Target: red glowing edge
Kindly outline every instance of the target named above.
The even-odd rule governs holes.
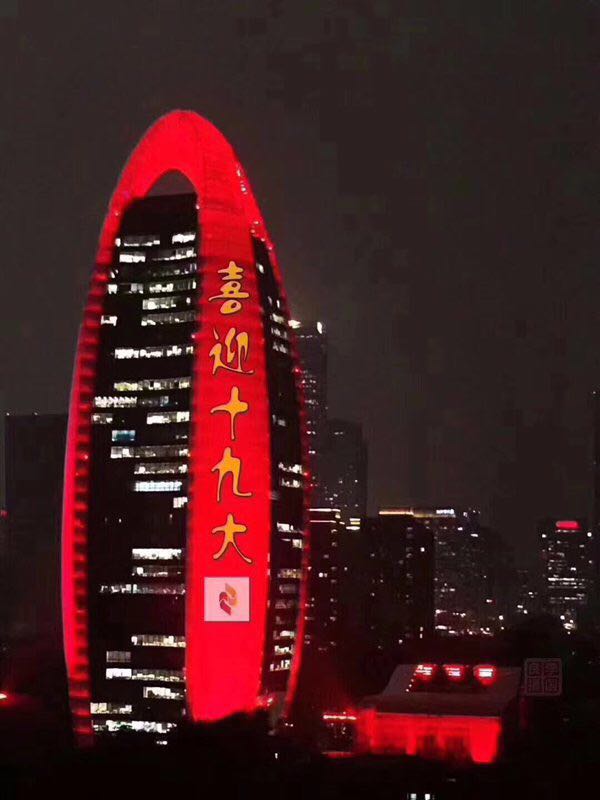
[[[465,677],[466,673],[466,669],[464,665],[458,664],[444,664],[443,667],[444,672],[449,680],[454,681],[462,681]]]
[[[576,521],[572,520],[562,520],[555,523],[555,528],[558,530],[570,530],[577,531],[581,529],[580,523]]]
[[[78,345],[72,387],[66,452],[62,542],[62,581],[64,645],[75,734],[81,744],[92,736],[90,713],[89,637],[87,611],[87,517],[90,431],[100,320],[114,245],[123,212],[132,201],[144,197],[163,174],[180,171],[193,185],[199,200],[203,292],[198,311],[202,325],[196,340],[194,375],[192,448],[189,495],[186,675],[189,717],[193,720],[215,720],[238,711],[255,710],[261,695],[268,593],[271,516],[270,420],[261,308],[258,299],[251,234],[267,245],[284,304],[285,296],[274,250],[251,190],[231,146],[213,125],[192,112],[175,111],[158,120],[141,140],[125,166],[110,203],[101,236]],[[210,470],[220,460],[223,439],[215,436],[219,423],[209,413],[229,384],[210,381],[208,352],[214,343],[213,328],[222,324],[217,306],[207,300],[220,286],[217,271],[232,260],[243,268],[250,298],[234,323],[254,337],[254,346],[248,358],[247,400],[255,412],[237,455],[244,458],[246,482],[253,489],[252,508],[245,545],[253,564],[250,622],[239,625],[204,622],[204,576],[244,574],[234,562],[216,567],[206,543],[206,533],[224,522],[217,503],[206,502],[215,490]],[[285,707],[290,705],[297,682],[303,638],[306,579],[302,579],[295,651],[287,687]],[[300,385],[300,371],[295,360],[296,386]],[[304,466],[306,470],[306,438],[303,431]],[[304,576],[308,557],[308,547],[303,556]]]

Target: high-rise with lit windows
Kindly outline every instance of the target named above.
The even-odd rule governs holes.
[[[288,312],[274,251],[249,185],[230,145],[213,126],[191,112],[174,112],[159,120],[139,143],[122,173],[105,221],[77,350],[68,432],[63,519],[63,611],[65,650],[75,734],[82,743],[99,734],[126,731],[150,733],[161,742],[182,719],[213,720],[266,705],[284,714],[294,690],[302,640],[305,507],[305,462],[298,383]]]
[[[542,599],[544,610],[559,619],[567,631],[577,629],[579,614],[588,601],[591,594],[593,572],[591,550],[592,535],[583,519],[546,519],[541,521],[538,528],[542,563]]]
[[[306,416],[305,427],[310,469],[312,478],[311,503],[315,506],[330,506],[326,490],[325,461],[324,456],[327,444],[328,432],[327,377],[327,337],[325,327],[322,322],[300,322],[292,319],[302,370],[302,389]]]

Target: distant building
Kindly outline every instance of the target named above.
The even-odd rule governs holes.
[[[373,649],[391,653],[404,641],[424,639],[432,634],[434,626],[434,541],[431,533],[422,522],[408,515],[391,514],[384,510],[375,518],[364,519],[361,537],[364,554],[355,576],[355,592],[358,599],[359,583],[364,585],[363,607],[368,637]]]
[[[539,614],[541,610],[540,601],[540,590],[539,581],[531,570],[522,568],[516,571],[516,585],[515,600],[513,614],[518,618],[526,616]]]
[[[60,540],[62,497],[67,416],[62,414],[46,415],[6,415],[3,459],[5,467],[6,507],[3,511],[3,523],[1,599],[2,631],[9,638],[43,641],[46,646],[61,648],[60,601]]]
[[[313,654],[334,653],[339,645],[339,589],[340,585],[339,562],[339,545],[345,528],[339,509],[323,508],[312,508],[309,513],[310,541],[310,560],[307,598],[305,610],[305,638],[306,654],[309,659]]]
[[[561,620],[566,630],[576,630],[579,613],[590,599],[592,582],[592,563],[591,548],[592,534],[587,529],[585,521],[581,519],[559,519],[549,518],[540,522],[538,527],[543,571],[543,584],[542,589],[544,610]]]
[[[312,475],[312,496],[311,501],[314,506],[329,506],[325,490],[325,483],[323,455],[327,441],[327,338],[324,325],[320,322],[303,323],[296,320],[290,320],[290,326],[294,329],[297,348],[302,370],[302,382],[306,420],[305,428],[308,440],[309,464]]]
[[[490,621],[490,616],[497,620],[494,597],[490,596],[489,565],[490,560],[488,554],[490,538],[480,524],[478,511],[474,509],[461,509],[449,507],[433,508],[410,508],[384,509],[379,513],[385,515],[407,515],[422,523],[433,534],[435,553],[435,629],[443,635],[454,636],[462,635],[491,634],[495,626]]]
[[[340,509],[344,522],[350,525],[350,519],[364,517],[367,512],[367,447],[363,438],[362,427],[359,423],[338,419],[328,421],[327,436],[323,457],[324,467],[323,471],[327,506]]]

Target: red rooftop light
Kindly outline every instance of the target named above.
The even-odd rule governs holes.
[[[457,682],[461,681],[465,678],[466,669],[464,665],[456,664],[444,664],[443,668],[446,675],[449,680]]]
[[[580,526],[579,522],[572,520],[560,520],[555,523],[555,528],[561,530],[580,530]]]
[[[484,686],[492,685],[496,681],[497,675],[497,671],[495,666],[486,664],[482,664],[474,666],[473,672],[476,679]]]
[[[428,682],[432,680],[437,670],[437,665],[428,663],[424,664],[418,664],[415,669],[413,676],[423,681],[427,681]]]

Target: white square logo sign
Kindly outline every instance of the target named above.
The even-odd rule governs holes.
[[[250,579],[246,577],[206,577],[204,587],[204,622],[250,622]]]

